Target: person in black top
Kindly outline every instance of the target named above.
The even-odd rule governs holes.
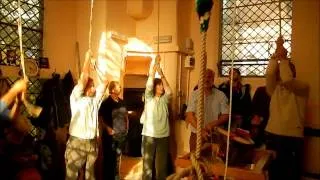
[[[251,127],[250,131],[252,139],[255,141],[255,145],[256,147],[260,147],[264,142],[265,141],[264,132],[265,129],[269,118],[269,113],[270,97],[267,93],[265,85],[261,87],[257,88],[253,97],[252,102],[252,110]]]
[[[102,120],[103,133],[102,134],[103,156],[103,163],[104,169],[103,173],[104,179],[113,180],[119,180],[120,178],[119,172],[120,168],[120,160],[122,152],[123,147],[124,147],[127,134],[128,130],[128,114],[126,106],[123,100],[119,96],[121,92],[121,88],[119,82],[115,81],[111,81],[109,85],[109,97],[103,101],[100,107],[99,111],[99,115]]]
[[[232,105],[232,127],[234,128],[238,128],[238,127],[249,130],[251,123],[250,124],[251,106],[250,85],[248,84],[243,85],[241,82],[241,74],[239,70],[239,69],[234,68],[233,71],[233,84]],[[219,90],[221,90],[226,95],[230,102],[230,87],[231,71],[230,69],[229,76],[229,80],[223,83],[219,86]]]

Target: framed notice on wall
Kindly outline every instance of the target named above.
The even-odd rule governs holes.
[[[48,69],[49,67],[49,59],[46,57],[40,57],[39,60],[39,67],[41,68]]]

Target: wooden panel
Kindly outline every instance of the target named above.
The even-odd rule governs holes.
[[[133,75],[147,75],[149,70],[150,64],[152,59],[151,57],[137,56],[127,56],[125,60],[125,74],[128,75],[128,74]]]

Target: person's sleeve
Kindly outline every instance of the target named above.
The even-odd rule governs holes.
[[[105,105],[105,101],[103,101],[100,106],[99,108],[98,115],[98,116],[102,116],[103,118],[104,114],[104,111],[105,107],[104,109]]]
[[[267,93],[271,96],[273,93],[276,87],[277,83],[277,72],[279,68],[278,64],[276,59],[272,58],[271,58],[268,65],[266,75],[266,87]]]
[[[252,101],[250,91],[251,93],[251,86],[248,84],[247,84],[243,87],[245,87],[244,105],[244,113],[245,113],[244,115],[248,117],[249,116],[251,115],[252,111]]]
[[[80,99],[83,94],[84,90],[84,87],[82,85],[78,84],[73,88],[71,95],[70,96],[70,101],[73,102],[74,102]]]
[[[189,99],[187,107],[186,112],[194,112],[195,114],[196,110],[196,104],[197,100],[196,102],[197,98],[197,91],[193,91],[191,94],[190,98]]]
[[[98,85],[96,89],[96,93],[95,97],[96,101],[100,103],[103,99],[103,97],[105,93],[106,88],[105,84],[102,84]]]
[[[289,65],[289,60],[282,60],[280,63],[280,77],[282,81],[282,85],[283,85],[289,90],[295,93],[296,95],[307,96],[309,91],[309,86],[305,83],[301,81],[294,79],[292,70],[291,69]]]
[[[219,93],[221,94],[220,103],[220,113],[223,114],[229,114],[229,109],[228,100],[224,93]]]
[[[141,115],[140,120],[140,124],[144,124],[145,118],[146,118],[145,115],[145,109],[144,109]]]
[[[164,98],[166,103],[168,104],[170,100],[172,97],[172,92],[171,88],[166,88],[165,91]]]
[[[261,92],[261,87],[260,87],[258,88],[257,88],[252,99],[252,113],[254,114],[258,114],[259,100]]]
[[[151,98],[152,98],[153,94],[153,78],[150,76],[149,76],[146,84],[145,95],[145,100],[147,100]]]
[[[9,117],[10,112],[5,102],[1,101],[0,102],[0,119],[3,120],[7,120],[11,119]]]

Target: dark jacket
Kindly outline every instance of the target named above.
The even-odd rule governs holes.
[[[250,121],[249,119],[251,115],[251,109],[252,105],[250,92],[251,88],[252,87],[248,84],[244,84],[246,85],[241,85],[241,87],[240,91],[236,92],[237,91],[233,91],[232,102],[232,115],[239,115],[242,117],[243,121],[242,128],[243,128],[247,129],[250,125]],[[229,81],[221,84],[218,89],[222,91],[227,97],[229,101],[230,99],[230,86]]]

